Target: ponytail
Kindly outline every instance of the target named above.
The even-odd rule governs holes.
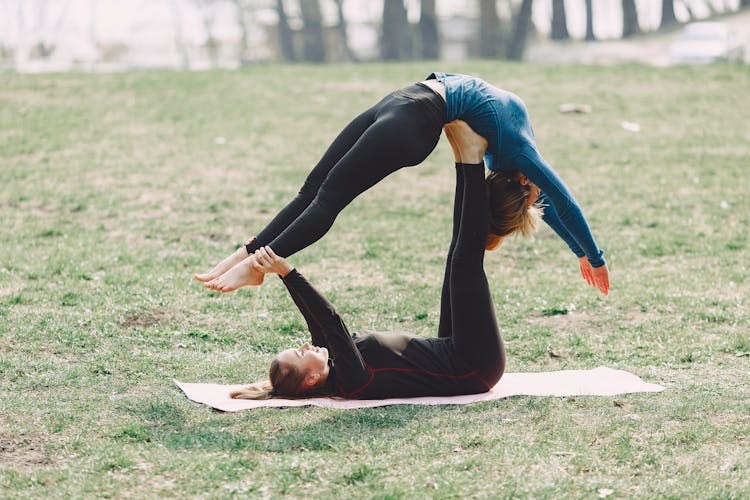
[[[277,355],[272,361],[269,368],[269,380],[254,383],[236,391],[232,391],[229,396],[233,399],[249,399],[258,400],[269,399],[275,397],[303,397],[308,395],[312,395],[314,391],[303,391],[302,383],[306,374],[293,366],[282,366]]]
[[[238,390],[230,392],[229,396],[233,399],[262,400],[269,399],[273,396],[273,386],[269,380],[265,380],[244,387]]]

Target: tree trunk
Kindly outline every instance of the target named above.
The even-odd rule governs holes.
[[[523,0],[521,5],[515,17],[514,22],[513,32],[507,52],[507,58],[511,60],[522,60],[525,49],[527,36],[531,22],[532,6],[533,0]]]
[[[420,11],[420,17],[419,26],[421,38],[421,50],[422,58],[427,59],[437,59],[439,55],[439,38],[435,6],[437,0],[421,0]]]
[[[592,41],[596,40],[596,38],[593,29],[593,0],[586,0],[585,4],[586,8],[586,28],[585,41]]]
[[[689,20],[697,19],[688,1],[682,0],[682,4],[687,11]],[[711,13],[710,16],[718,15],[711,3],[707,3],[707,5]]]
[[[343,4],[344,0],[335,0],[339,22],[338,27],[339,40],[344,51],[345,57],[350,61],[355,61],[359,60],[352,50],[348,42],[347,27],[346,20],[343,11]]]
[[[206,40],[205,45],[208,52],[211,63],[211,67],[214,68],[218,67],[219,42],[214,35],[213,28],[215,20],[214,14],[206,12],[206,9],[210,9],[210,6],[204,6],[203,21],[204,28],[206,32]]]
[[[635,0],[622,0],[623,22],[623,28],[622,37],[625,38],[632,36],[639,33],[640,29],[638,21],[638,17]]]
[[[278,19],[278,32],[280,52],[283,60],[288,61],[295,61],[296,57],[293,42],[291,29],[288,23],[288,19],[285,12],[283,0],[276,0]]]
[[[319,0],[300,0],[300,6],[302,18],[304,23],[302,32],[303,38],[303,57],[305,61],[314,62],[325,62],[325,44],[323,36],[322,23],[322,17],[320,9]]]
[[[662,0],[662,12],[661,21],[659,29],[663,29],[677,24],[677,21],[674,10],[673,0]]]
[[[174,39],[175,47],[180,57],[180,64],[182,69],[188,69],[190,64],[189,56],[184,43],[182,31],[182,22],[181,13],[178,0],[172,0],[170,4],[172,11],[172,19],[174,30]]]
[[[745,8],[750,7],[750,0],[741,0],[740,4],[740,8]]]
[[[411,56],[412,48],[406,9],[402,0],[384,0],[382,29],[381,40],[381,57],[385,60],[402,60]]]
[[[499,17],[497,12],[495,0],[481,0],[480,5],[480,32],[479,55],[483,58],[495,58],[500,56],[501,43]]]
[[[235,13],[237,20],[237,25],[240,31],[240,36],[241,34],[238,58],[241,64],[245,61],[246,54],[249,52],[248,41],[248,33],[245,15],[245,9],[242,0],[233,0],[235,7]]]
[[[569,35],[567,25],[565,6],[564,0],[553,0],[552,7],[552,17],[550,38],[554,40],[561,40],[568,39]]]

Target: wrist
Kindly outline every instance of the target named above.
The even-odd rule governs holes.
[[[287,264],[287,265],[282,267],[277,274],[282,278],[284,278],[294,270],[293,266]]]

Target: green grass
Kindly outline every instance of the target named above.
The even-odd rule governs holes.
[[[328,143],[350,118],[392,89],[412,82],[441,65],[262,66],[235,72],[0,75],[0,497],[226,497],[234,495],[401,498],[426,497],[596,497],[601,489],[613,489],[613,497],[738,498],[750,496],[749,276],[748,203],[750,72],[747,66],[677,67],[540,67],[489,62],[442,65],[446,70],[477,74],[522,96],[529,108],[541,150],[575,192],[609,261],[613,288],[606,299],[582,284],[574,257],[546,227],[532,240],[511,240],[485,260],[508,353],[508,372],[612,366],[668,386],[662,394],[567,398],[514,398],[462,407],[401,406],[346,412],[321,409],[268,409],[225,415],[190,402],[172,385],[172,379],[233,383],[261,379],[272,354],[305,338],[303,322],[277,280],[225,296],[205,291],[190,275],[210,267],[263,225],[292,197]],[[440,279],[451,228],[453,174],[451,149],[443,142],[425,164],[395,174],[348,206],[326,238],[291,259],[335,302],[352,329],[401,329],[428,336],[437,330]],[[590,115],[559,114],[558,105],[567,101],[593,105]],[[621,129],[622,120],[640,123],[640,134]]]

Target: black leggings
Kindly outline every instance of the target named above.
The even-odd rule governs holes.
[[[419,164],[431,153],[437,144],[446,118],[446,106],[443,98],[424,85],[415,84],[389,94],[377,104],[354,119],[337,137],[311,172],[297,195],[246,247],[249,255],[262,246],[269,245],[279,256],[287,257],[317,241],[329,230],[338,214],[357,196],[400,168]]]
[[[454,206],[453,233],[447,259],[441,296],[441,307],[438,337],[451,337],[457,354],[477,370],[481,377],[490,388],[501,378],[505,367],[505,351],[497,323],[490,290],[483,267],[489,214],[489,203],[484,181],[484,165],[456,164],[456,188]]]

